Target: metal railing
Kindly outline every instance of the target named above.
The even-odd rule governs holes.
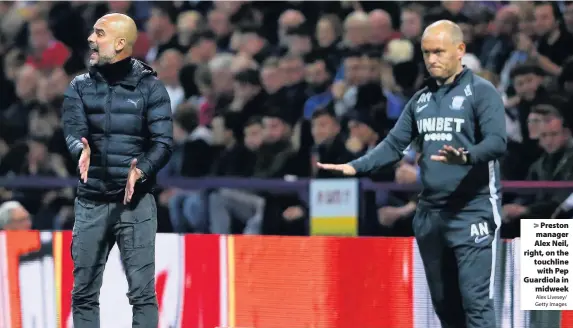
[[[307,178],[301,178],[290,181],[279,179],[274,179],[213,177],[203,178],[188,178],[180,177],[178,178],[169,178],[158,181],[158,185],[162,187],[172,187],[191,190],[211,189],[220,188],[230,188],[261,191],[267,191],[272,193],[295,192],[299,192],[306,191],[311,180]],[[40,177],[13,176],[11,177],[0,177],[0,187],[9,189],[16,188],[55,188],[72,187],[78,185],[78,179],[74,178],[62,179],[63,178]],[[536,191],[540,189],[569,189],[573,190],[573,181],[502,181],[503,191],[524,192]],[[408,185],[403,185],[390,182],[374,182],[367,178],[360,178],[360,185],[361,191],[391,190],[392,191],[416,191],[420,190],[420,186],[416,184]]]

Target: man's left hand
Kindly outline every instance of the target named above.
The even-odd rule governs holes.
[[[137,161],[137,159],[133,159],[131,163],[125,190],[124,200],[124,204],[126,204],[130,202],[132,198],[134,191],[134,187],[137,181],[141,178],[143,174],[141,170],[136,167]]]
[[[439,150],[439,155],[431,155],[431,160],[438,161],[447,164],[456,164],[458,165],[467,163],[467,157],[465,153],[463,148],[456,149],[448,145],[444,145],[442,149]]]

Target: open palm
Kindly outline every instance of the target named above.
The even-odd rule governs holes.
[[[317,163],[318,167],[325,170],[336,171],[343,173],[343,174],[348,176],[352,176],[356,175],[356,171],[351,165],[347,164],[329,164]]]
[[[87,183],[89,166],[90,166],[90,160],[91,150],[88,143],[87,139],[81,137],[81,141],[83,145],[83,149],[81,154],[80,157],[78,165],[81,179],[84,183]]]

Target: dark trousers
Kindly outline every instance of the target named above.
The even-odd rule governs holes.
[[[156,328],[158,324],[158,308],[155,287],[155,237],[157,229],[157,210],[154,198],[151,194],[147,194],[127,205],[116,203],[99,203],[76,198],[75,207],[75,221],[72,236],[71,254],[74,264],[74,285],[72,293],[72,304],[73,322],[75,328],[100,328],[99,307],[99,294],[103,278],[103,272],[111,249],[117,242],[128,283],[128,291],[127,296],[133,308],[133,327],[143,327]]]
[[[498,242],[497,219],[497,211],[494,215],[490,205],[490,211],[483,211],[461,212],[453,214],[432,210],[417,209],[413,222],[413,228],[424,266],[427,280],[434,308],[443,328],[496,328],[496,322],[495,311],[493,301],[493,273],[495,266],[495,248]]]

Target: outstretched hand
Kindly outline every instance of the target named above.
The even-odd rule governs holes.
[[[90,159],[91,151],[90,147],[86,138],[81,138],[81,140],[83,147],[78,164],[79,171],[81,180],[85,183],[87,183],[89,166],[90,166]]]
[[[126,204],[130,202],[134,193],[134,187],[137,181],[141,178],[142,174],[141,170],[140,170],[136,167],[137,161],[137,159],[133,159],[130,165],[125,191],[124,200],[124,202],[122,203]]]
[[[448,145],[444,145],[442,149],[439,150],[439,155],[431,155],[430,159],[434,161],[438,161],[447,164],[458,164],[458,165],[467,163],[467,158],[465,150],[461,148],[456,149]]]
[[[333,171],[337,171],[343,173],[343,174],[348,176],[352,176],[356,175],[356,171],[351,165],[347,164],[329,164],[317,163],[317,167],[321,169]]]

